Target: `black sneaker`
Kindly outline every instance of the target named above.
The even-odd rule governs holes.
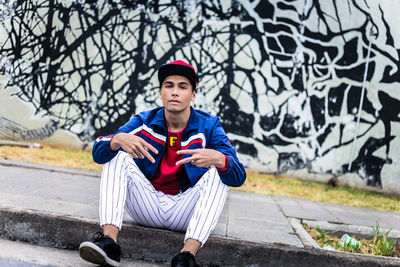
[[[174,257],[171,261],[171,267],[197,267],[201,265],[197,264],[197,263],[193,254],[187,251],[183,251],[185,252],[181,252],[174,256]]]
[[[102,265],[109,266],[119,266],[121,251],[120,247],[113,239],[106,235],[104,235],[100,232],[98,232],[93,235],[93,242],[89,242],[89,241],[81,243],[79,250],[79,254],[81,258],[89,262]]]

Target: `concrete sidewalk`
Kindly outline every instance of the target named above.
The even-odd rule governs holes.
[[[357,236],[368,235],[371,231],[371,226],[379,222],[381,229],[391,229],[391,236],[400,238],[400,213],[394,213],[288,198],[234,191],[230,191],[223,213],[212,236],[198,255],[199,261],[205,265],[209,264],[231,266],[235,265],[276,266],[298,266],[300,260],[303,266],[311,266],[320,263],[325,266],[364,264],[362,266],[400,266],[400,259],[333,252],[319,249],[301,226],[301,222],[307,222],[322,229],[352,234]],[[90,238],[92,234],[100,229],[97,222],[98,214],[99,173],[3,160],[0,161],[0,237],[27,241],[42,245],[62,248],[77,249],[79,243]],[[167,262],[181,247],[184,233],[141,227],[134,224],[126,214],[120,240],[124,257],[157,262]]]

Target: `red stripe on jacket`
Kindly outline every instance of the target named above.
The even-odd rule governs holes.
[[[203,148],[203,143],[201,138],[197,138],[199,139],[195,139],[190,142],[187,146],[182,147],[182,150],[187,149],[193,144],[198,143],[200,143],[202,146]]]
[[[142,129],[141,131],[135,134],[135,135],[139,135],[141,133],[146,136],[150,138],[150,139],[159,143],[162,145],[165,145],[165,142],[156,138],[153,136],[148,132]]]

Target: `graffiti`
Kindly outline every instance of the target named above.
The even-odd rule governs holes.
[[[311,174],[328,174],[339,176],[348,173],[357,174],[368,186],[381,187],[381,171],[383,166],[393,164],[390,154],[392,142],[399,142],[398,137],[392,130],[393,123],[399,122],[399,94],[393,90],[400,81],[399,59],[400,47],[384,11],[384,1],[350,0],[313,1],[309,0],[241,1],[196,1],[166,2],[154,1],[145,5],[143,1],[59,1],[20,0],[13,5],[5,3],[0,19],[6,38],[0,41],[1,62],[0,73],[8,77],[8,86],[19,86],[17,96],[57,122],[56,126],[74,133],[82,140],[89,141],[100,135],[108,135],[129,119],[132,114],[159,105],[156,70],[168,61],[179,58],[189,61],[198,71],[200,78],[199,91],[194,106],[220,116],[224,127],[240,155],[249,155],[248,166],[261,165],[263,171],[282,173],[292,170],[305,170]],[[369,42],[371,51],[359,131],[356,135],[356,152],[350,170],[347,156],[353,142],[354,126],[359,106]],[[385,157],[378,153],[384,147]]]
[[[45,125],[44,127],[36,129],[29,129],[15,122],[0,116],[0,137],[15,140],[22,140],[26,141],[37,140],[41,140],[49,137],[53,135],[58,128],[58,122],[52,120]]]

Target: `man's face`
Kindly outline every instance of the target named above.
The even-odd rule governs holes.
[[[195,98],[195,94],[192,90],[192,85],[186,77],[177,75],[167,76],[163,83],[162,82],[160,93],[160,97],[166,110],[169,112],[178,113],[185,111],[190,108],[190,104]]]

